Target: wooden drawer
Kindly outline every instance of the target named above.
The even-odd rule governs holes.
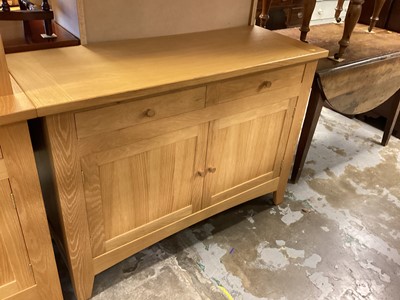
[[[288,17],[287,23],[288,27],[296,26],[297,25],[301,23],[304,15],[303,11],[304,11],[303,7],[294,7],[290,9],[289,19]]]
[[[197,88],[184,90],[163,95],[129,102],[120,103],[115,105],[77,113],[75,115],[76,128],[78,138],[82,138],[101,133],[113,131],[129,127],[134,125],[152,121],[176,115],[183,113],[200,109],[205,107],[205,101],[206,87],[199,87]]]
[[[259,73],[218,82],[208,85],[207,90],[207,106],[242,98],[270,92],[270,91],[293,86],[302,82],[304,69],[304,65],[291,67],[278,70]]]

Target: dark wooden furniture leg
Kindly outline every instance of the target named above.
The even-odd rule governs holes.
[[[375,27],[376,23],[379,19],[379,15],[385,2],[385,0],[375,0],[374,3],[374,8],[373,13],[370,19],[370,23],[368,29],[369,32],[371,32],[374,27]]]
[[[262,11],[260,15],[259,14],[260,26],[264,28],[265,28],[269,18],[269,12],[272,1],[273,0],[262,0]]]
[[[10,7],[7,1],[8,0],[2,0],[2,3],[1,8],[3,12],[8,12],[10,11]]]
[[[322,93],[317,76],[315,76],[312,87],[310,98],[305,117],[302,130],[297,149],[291,176],[291,182],[296,183],[300,177],[305,161],[308,152],[310,147],[311,143],[321,112],[324,102],[322,97]]]
[[[348,47],[350,38],[355,26],[359,19],[361,14],[362,5],[364,2],[364,0],[351,0],[349,4],[348,10],[346,14],[344,25],[344,29],[342,38],[339,42],[340,47],[338,53],[334,54],[334,58],[336,59],[340,59],[342,57],[345,50]]]
[[[383,139],[382,137],[381,145],[386,146],[388,143],[391,136],[400,112],[400,88],[391,98],[389,101],[392,100],[393,102],[391,111],[392,113],[386,121],[386,124],[384,130]]]
[[[301,31],[300,40],[304,42],[306,42],[306,38],[307,34],[310,30],[309,25],[311,20],[312,14],[315,8],[316,2],[316,0],[304,0],[304,7],[303,5],[304,11],[302,25],[299,30]]]
[[[338,0],[337,5],[335,9],[335,16],[334,16],[337,23],[340,23],[341,21],[340,14],[343,10],[343,8],[344,0]]]

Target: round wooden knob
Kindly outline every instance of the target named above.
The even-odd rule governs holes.
[[[261,84],[261,88],[270,88],[272,84],[272,82],[270,81],[265,81]]]
[[[216,172],[216,168],[214,167],[209,167],[208,170],[210,173],[215,173]]]
[[[145,113],[145,114],[147,117],[151,117],[155,116],[156,113],[155,112],[153,109],[147,109]]]

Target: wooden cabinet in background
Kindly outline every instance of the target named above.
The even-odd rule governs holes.
[[[269,13],[269,19],[266,24],[266,28],[271,30],[287,28],[292,27],[300,27],[303,19],[303,6],[304,0],[272,0],[272,1]],[[259,25],[259,16],[261,13],[262,4],[262,0],[258,0],[256,16],[256,24]]]

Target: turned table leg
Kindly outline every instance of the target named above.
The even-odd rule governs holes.
[[[338,59],[342,57],[345,50],[348,47],[350,38],[355,26],[358,21],[360,17],[362,5],[364,2],[364,0],[351,0],[346,15],[344,25],[344,29],[342,38],[339,42],[340,48],[339,47],[339,52],[334,55],[334,59]]]
[[[383,136],[381,143],[381,145],[386,146],[388,143],[392,133],[397,120],[400,112],[400,88],[391,98],[392,101],[393,99],[391,110],[391,115],[387,118]]]
[[[301,31],[300,40],[304,42],[306,42],[306,38],[307,34],[310,30],[309,25],[311,20],[312,14],[314,10],[316,4],[316,0],[305,0],[304,3],[304,13],[303,18],[302,25],[299,30]]]
[[[259,16],[260,22],[260,26],[264,28],[266,27],[266,24],[269,19],[269,12],[272,1],[273,0],[262,0],[262,11],[260,15]]]
[[[341,21],[340,14],[343,10],[343,8],[344,0],[338,0],[337,5],[335,9],[335,16],[334,16],[337,23],[340,23]]]
[[[294,164],[292,169],[291,180],[292,183],[296,183],[300,177],[311,143],[322,109],[324,101],[321,96],[322,94],[321,90],[319,86],[318,80],[315,76],[313,83],[310,98],[305,117],[295,157]]]
[[[374,8],[373,13],[370,19],[370,23],[368,29],[369,32],[371,32],[374,27],[375,27],[376,23],[379,19],[379,15],[383,6],[383,5],[385,2],[385,0],[375,0],[374,4]]]

